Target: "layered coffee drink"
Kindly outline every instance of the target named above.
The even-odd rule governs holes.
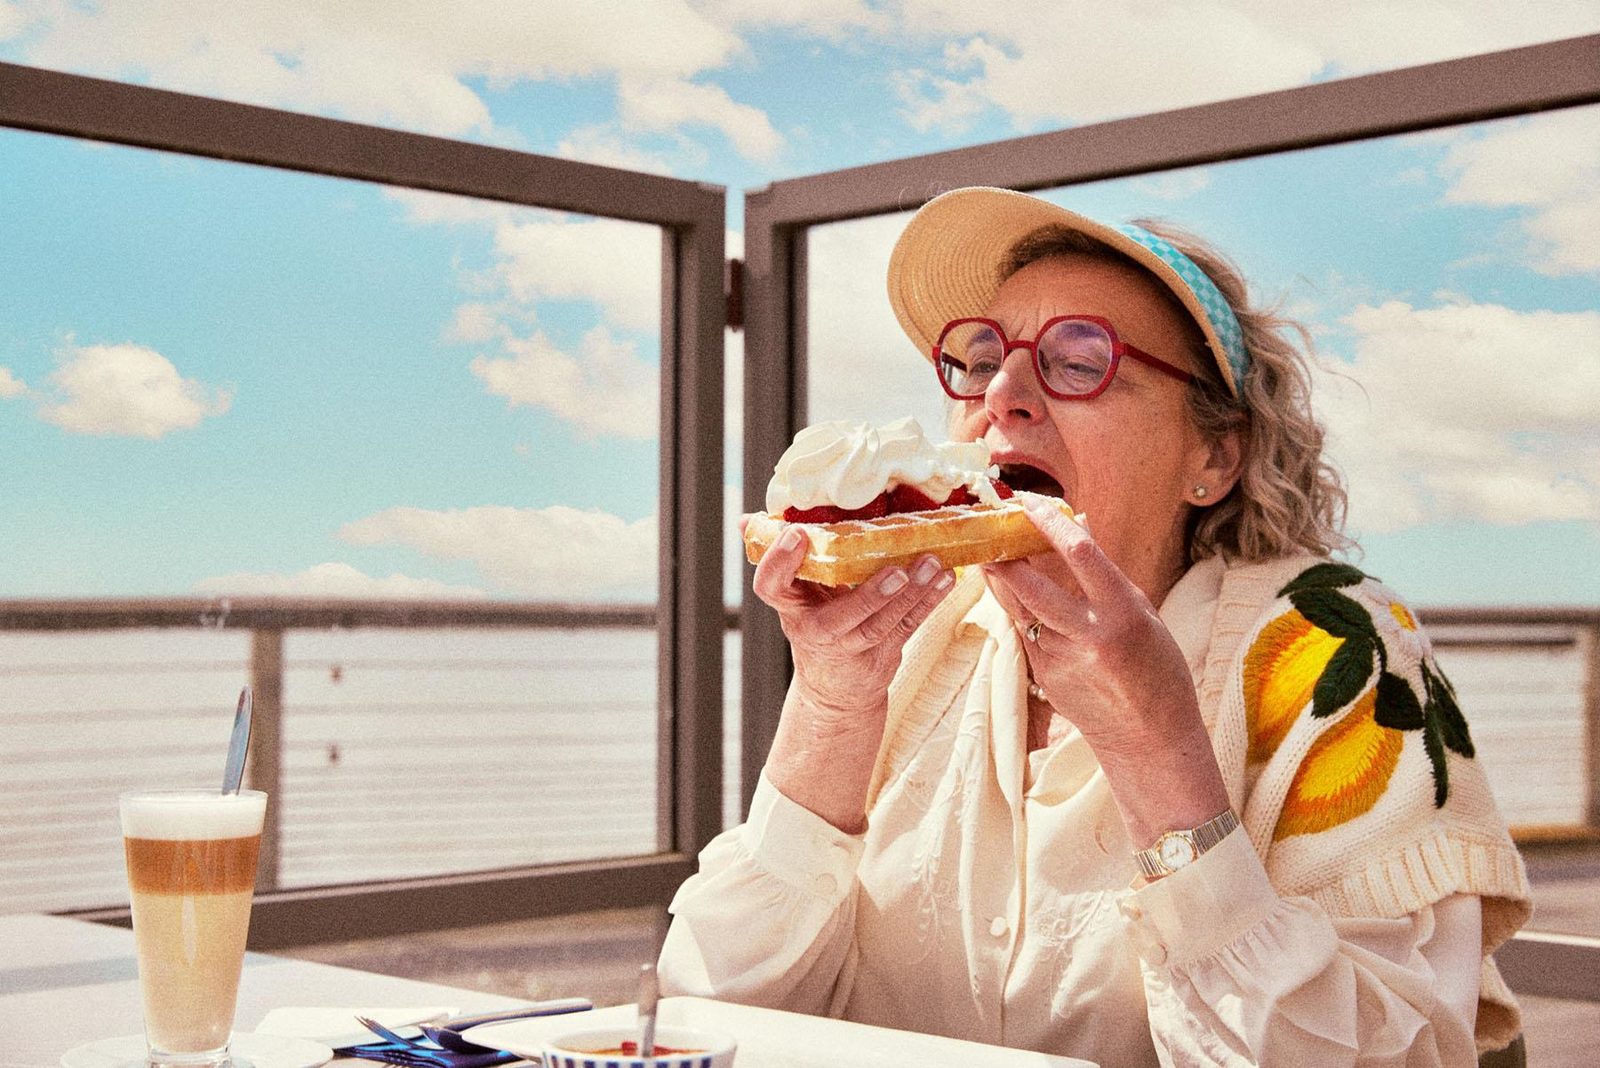
[[[249,922],[266,801],[264,792],[246,791],[231,795],[202,791],[153,791],[121,795],[120,808],[151,1068],[221,1068],[231,1063],[228,1046]]]

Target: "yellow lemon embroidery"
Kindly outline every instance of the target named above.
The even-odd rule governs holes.
[[[1299,834],[1320,832],[1344,823],[1370,810],[1385,790],[1396,767],[1403,743],[1403,732],[1375,723],[1376,690],[1367,690],[1347,715],[1313,744],[1292,781],[1274,833],[1274,841]]]
[[[1252,762],[1266,761],[1276,750],[1298,714],[1310,703],[1317,683],[1333,656],[1345,641],[1310,623],[1298,610],[1291,610],[1265,626],[1245,656],[1243,686],[1250,743],[1248,759]]]
[[[1417,628],[1417,624],[1413,616],[1405,606],[1398,602],[1391,602],[1388,609],[1403,629],[1414,632]]]

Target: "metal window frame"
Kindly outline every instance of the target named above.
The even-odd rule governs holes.
[[[254,908],[252,946],[275,948],[333,937],[373,936],[594,908],[664,904],[693,867],[693,857],[722,827],[722,555],[705,547],[720,546],[723,467],[723,369],[725,189],[712,185],[0,62],[0,126],[29,131],[657,225],[662,241],[658,711],[659,852],[652,857],[315,891],[263,894]]]
[[[743,502],[747,512],[761,508],[770,471],[806,418],[807,231],[815,225],[915,209],[942,191],[972,184],[1037,190],[1338,144],[1600,102],[1600,34],[1552,42],[786,180],[747,192],[745,202],[745,385]],[[746,807],[774,736],[791,669],[786,641],[771,608],[747,598],[743,626],[741,798]]]

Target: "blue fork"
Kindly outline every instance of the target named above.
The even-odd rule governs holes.
[[[471,1054],[455,1052],[402,1036],[374,1020],[358,1015],[356,1020],[365,1028],[386,1041],[386,1046],[368,1045],[346,1048],[339,1052],[416,1068],[488,1068],[520,1059],[516,1054],[499,1051]]]
[[[390,1043],[403,1047],[418,1047],[428,1050],[433,1049],[418,1040],[404,1037],[374,1020],[358,1014],[355,1018],[360,1025]]]

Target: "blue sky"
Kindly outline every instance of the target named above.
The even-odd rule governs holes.
[[[658,235],[652,229],[0,129],[0,597],[269,592],[647,600],[655,568]],[[711,181],[729,187],[730,248],[739,248],[743,190],[787,177],[1599,30],[1592,3],[1494,4],[1353,3],[1325,13],[1266,2],[1011,4],[998,13],[934,0],[556,5],[526,2],[348,4],[0,0],[0,59]],[[1348,473],[1364,564],[1418,603],[1600,603],[1600,174],[1600,109],[1591,108],[1061,190],[1058,200],[1100,218],[1162,215],[1211,237],[1313,334],[1322,360],[1316,387],[1334,458]],[[814,417],[938,419],[937,387],[896,329],[883,297],[882,267],[901,218],[827,226],[812,236]],[[741,339],[730,337],[729,433],[737,442]]]

